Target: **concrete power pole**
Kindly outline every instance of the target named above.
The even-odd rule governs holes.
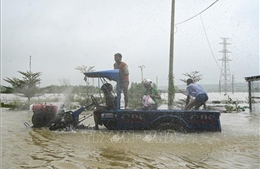
[[[228,38],[220,38],[223,39],[223,42],[219,44],[223,44],[223,50],[219,51],[224,54],[223,55],[222,59],[220,59],[222,62],[220,77],[220,84],[221,92],[222,90],[225,94],[226,93],[231,90],[231,77],[229,65],[229,61],[232,61],[228,58],[227,53],[231,53],[227,50],[227,45],[230,45],[227,41]]]
[[[175,4],[175,0],[172,0],[171,18],[171,23],[170,40],[170,48],[169,63],[169,67],[168,84],[168,108],[171,109],[173,108],[174,94],[174,88],[173,71],[173,64],[174,58],[173,60],[174,52],[174,26]]]

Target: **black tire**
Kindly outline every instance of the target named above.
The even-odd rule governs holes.
[[[164,119],[166,120],[161,120],[155,123],[155,125],[153,125],[153,129],[156,130],[173,130],[181,132],[185,132],[186,134],[187,130],[186,125],[181,121],[177,119]]]
[[[71,111],[69,112],[65,112],[64,116],[63,119],[64,117],[64,122],[67,124],[73,124],[73,115]]]
[[[54,131],[57,130],[66,128],[67,126],[65,122],[58,122],[60,123],[55,123],[50,126],[49,129],[50,130]]]
[[[48,113],[42,111],[38,111],[34,113],[32,117],[33,128],[34,127],[43,127],[47,126],[48,122],[49,124],[50,118],[48,117]]]

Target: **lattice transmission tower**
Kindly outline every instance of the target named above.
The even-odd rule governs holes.
[[[222,92],[226,93],[230,91],[231,91],[231,77],[229,63],[230,59],[229,59],[227,54],[232,52],[227,50],[227,45],[230,45],[227,41],[228,38],[220,38],[224,41],[223,42],[219,44],[223,44],[223,49],[220,51],[219,52],[223,53],[223,55],[222,59],[220,59],[222,62],[220,77],[219,85],[220,87],[220,92]]]

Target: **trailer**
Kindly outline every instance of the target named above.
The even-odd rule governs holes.
[[[186,132],[199,132],[206,131],[221,132],[220,115],[220,111],[204,110],[166,110],[168,109],[149,110],[122,109],[121,108],[120,104],[121,96],[119,69],[114,70],[108,70],[102,71],[88,72],[84,73],[85,78],[100,78],[103,83],[102,90],[106,100],[106,106],[102,109],[97,111],[102,115],[99,124],[104,125],[107,129],[112,130],[169,130],[167,129]],[[116,96],[114,96],[110,89],[108,89],[109,84],[106,79],[116,82]],[[99,105],[93,96],[93,102],[97,108]],[[114,103],[114,105],[110,105]]]

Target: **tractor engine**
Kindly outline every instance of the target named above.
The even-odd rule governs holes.
[[[34,104],[32,107],[33,114],[32,118],[32,122],[34,127],[42,127],[47,126],[47,125],[55,116],[58,110],[57,106],[56,105],[48,104]]]

